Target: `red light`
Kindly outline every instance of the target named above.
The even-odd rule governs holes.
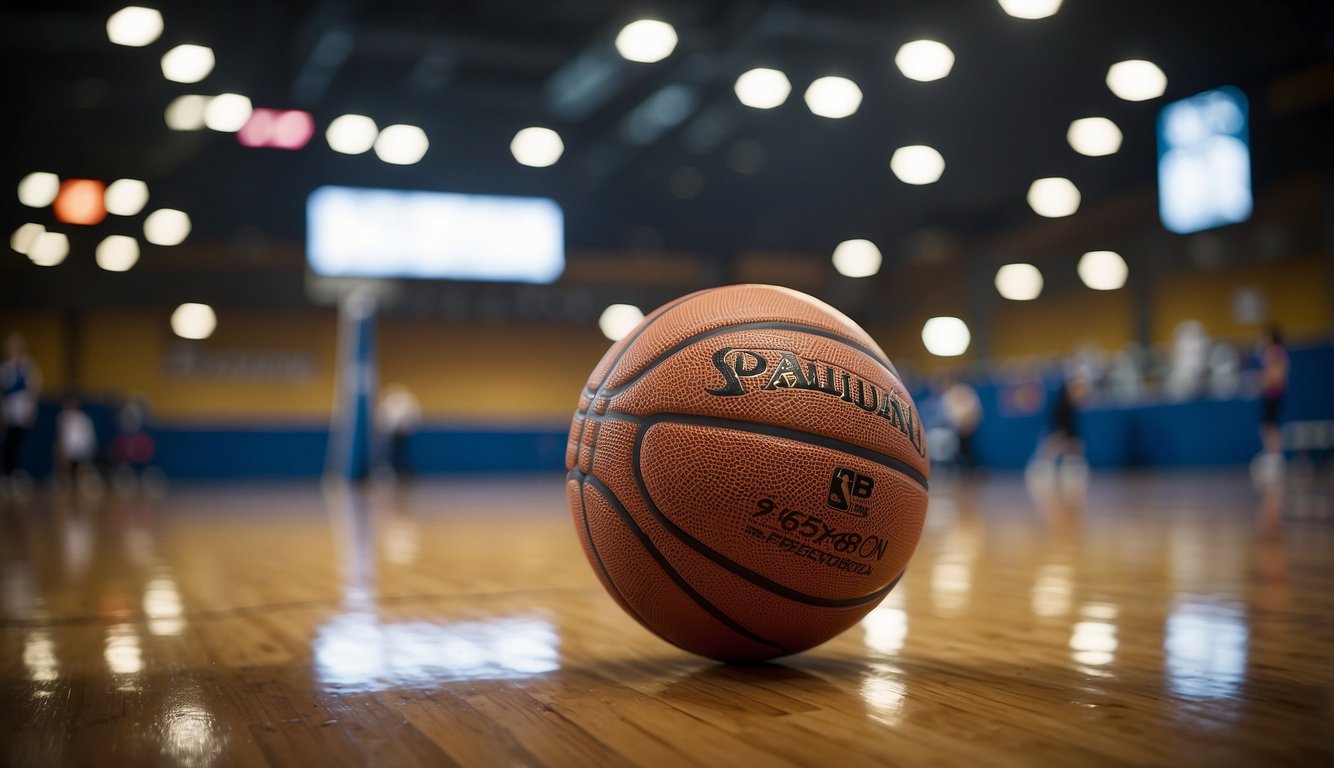
[[[53,203],[53,211],[59,221],[72,224],[87,225],[94,225],[103,221],[107,214],[104,201],[104,184],[100,181],[85,179],[67,179],[61,185],[57,196]]]
[[[314,120],[309,113],[298,110],[281,110],[258,108],[253,110],[249,119],[237,134],[238,140],[242,145],[250,147],[268,147],[286,149],[299,149],[307,144],[313,136],[315,129]]]

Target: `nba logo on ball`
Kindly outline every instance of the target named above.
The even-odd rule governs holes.
[[[852,500],[869,498],[874,487],[874,479],[842,467],[836,467],[830,485],[828,507],[851,514],[864,517],[868,512],[865,504],[858,503]]]
[[[576,531],[595,574],[618,606],[656,635],[688,651],[720,660],[755,661],[795,653],[822,643],[858,622],[887,595],[901,577],[920,537],[926,513],[929,464],[914,403],[888,357],[863,329],[833,307],[799,292],[775,286],[739,285],[696,292],[657,308],[603,356],[581,394],[567,445],[567,494]]]

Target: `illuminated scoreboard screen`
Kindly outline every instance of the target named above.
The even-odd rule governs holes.
[[[564,213],[555,201],[544,198],[478,195],[326,186],[314,190],[307,199],[307,262],[317,275],[339,277],[416,278],[535,283],[552,283],[564,269]]]
[[[1167,105],[1160,112],[1158,119],[1159,206],[1162,223],[1169,231],[1185,234],[1248,220],[1252,212],[1251,168],[1248,129],[1248,104],[1245,95],[1238,88],[1227,86],[1196,95]]]

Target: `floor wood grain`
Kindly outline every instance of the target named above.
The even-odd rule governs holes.
[[[1095,475],[1088,488],[1026,486],[1018,477],[936,485],[926,535],[901,585],[861,624],[821,648],[763,666],[725,666],[689,656],[657,640],[621,612],[596,582],[570,526],[560,477],[510,477],[427,484],[401,491],[282,485],[174,489],[159,501],[50,494],[1,501],[0,752],[10,765],[263,765],[846,766],[873,765],[1330,764],[1334,746],[1334,489],[1318,483],[1261,492],[1239,475]]]

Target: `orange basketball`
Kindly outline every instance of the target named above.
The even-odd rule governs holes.
[[[567,490],[574,523],[588,559],[607,591],[625,611],[661,638],[688,651],[720,660],[760,660],[798,652],[826,641],[857,622],[883,599],[901,576],[920,537],[926,513],[929,466],[918,412],[891,362],[871,338],[848,317],[819,300],[791,289],[762,285],[737,285],[692,293],[657,309],[603,355],[580,398],[567,449]]]

